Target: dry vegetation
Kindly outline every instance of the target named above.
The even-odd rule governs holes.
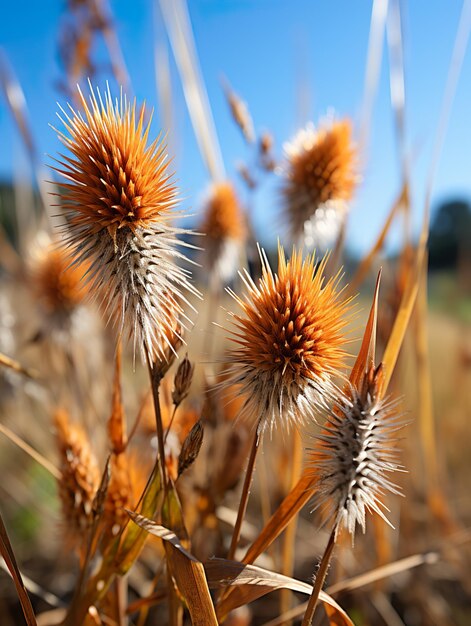
[[[195,229],[207,235],[202,241],[178,225],[179,202],[166,148],[141,108],[123,94],[97,90],[92,42],[102,37],[116,81],[131,89],[107,4],[69,1],[59,43],[65,74],[60,86],[66,95],[57,128],[63,151],[51,165],[56,182],[46,188],[13,72],[2,65],[2,82],[7,101],[32,160],[40,194],[39,210],[20,200],[10,208],[17,235],[10,239],[2,228],[0,266],[0,554],[0,625],[33,625],[174,626],[327,624],[331,626],[464,625],[471,622],[469,447],[471,337],[455,318],[427,311],[427,243],[430,182],[420,236],[415,243],[410,232],[409,172],[405,168],[401,188],[380,234],[347,281],[341,276],[349,203],[359,183],[364,140],[348,120],[328,119],[300,130],[281,155],[268,133],[258,135],[246,104],[224,83],[229,109],[254,157],[252,166],[240,165],[240,180],[223,180],[183,3],[161,2],[166,25],[181,73],[195,130],[212,182]],[[270,256],[259,248],[239,187],[249,192],[265,177],[278,177],[287,240]],[[404,238],[398,261],[380,273],[380,254],[392,223],[404,223]],[[445,125],[461,48],[457,45],[440,126]],[[330,251],[325,257],[308,253],[314,248]]]

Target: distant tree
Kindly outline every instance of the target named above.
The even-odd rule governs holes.
[[[471,205],[467,200],[457,199],[444,202],[437,207],[432,221],[429,240],[429,266],[431,270],[438,270],[443,269],[456,270],[461,261],[468,257],[471,249]]]

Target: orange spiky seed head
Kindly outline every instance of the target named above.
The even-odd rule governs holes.
[[[238,263],[239,250],[246,238],[246,228],[245,217],[239,202],[234,186],[229,182],[221,182],[212,184],[209,194],[202,223],[199,229],[206,235],[203,243],[206,253],[208,266],[224,280],[229,280],[235,274]]]
[[[88,436],[80,426],[71,422],[67,413],[62,410],[58,410],[53,418],[56,429],[56,440],[59,453],[59,465],[62,475],[58,482],[59,492],[62,508],[67,530],[72,540],[79,545],[85,536],[84,532],[91,523],[93,512],[93,503],[100,481],[100,477],[97,460],[92,450]]]
[[[351,123],[347,120],[341,120],[322,125],[316,130],[311,123],[299,132],[291,143],[286,144],[285,149],[287,159],[285,183],[283,189],[286,219],[290,226],[292,237],[297,240],[302,237],[306,224],[313,218],[318,210],[329,213],[322,219],[346,210],[346,204],[351,199],[359,178],[356,173],[357,157],[356,151],[351,139]]]
[[[42,250],[35,261],[31,271],[31,279],[34,292],[41,306],[48,315],[67,315],[77,308],[83,302],[86,295],[86,288],[82,280],[87,268],[82,264],[72,264],[66,250],[54,245],[50,245]]]
[[[68,241],[76,258],[90,263],[89,279],[93,291],[105,300],[110,315],[121,328],[126,327],[135,340],[153,359],[164,359],[162,348],[165,330],[172,332],[163,302],[181,314],[186,292],[197,293],[188,280],[188,273],[177,265],[176,260],[185,258],[177,249],[177,235],[186,232],[171,225],[177,194],[168,166],[166,146],[158,139],[148,145],[150,122],[146,124],[144,107],[136,114],[136,103],[130,104],[124,96],[114,102],[108,89],[104,96],[91,90],[89,101],[79,92],[83,112],[62,110],[63,117],[59,116],[68,133],[57,132],[72,156],[62,156],[56,171],[67,181],[60,184]]]
[[[291,259],[287,261],[280,245],[278,251],[278,271],[275,275],[262,251],[262,277],[256,285],[247,273],[242,275],[247,291],[242,298],[231,292],[243,311],[243,315],[232,314],[235,329],[230,332],[230,338],[236,346],[228,352],[227,359],[229,376],[226,384],[237,384],[246,398],[243,411],[262,426],[302,422],[314,417],[319,406],[324,406],[331,397],[332,378],[342,367],[346,354],[344,348],[350,301],[343,299],[338,289],[339,275],[326,281],[324,274],[327,257],[323,259],[316,268],[314,255],[303,260],[301,252],[294,250]]]

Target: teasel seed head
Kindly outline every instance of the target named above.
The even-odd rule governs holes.
[[[228,290],[242,309],[243,315],[232,313],[233,327],[229,336],[236,347],[228,351],[226,359],[228,376],[224,384],[238,386],[245,399],[242,413],[264,428],[306,422],[314,419],[319,408],[327,405],[332,396],[334,386],[332,380],[343,365],[345,356],[345,328],[347,324],[351,301],[343,299],[339,286],[340,275],[326,281],[324,274],[327,256],[316,267],[314,256],[308,256],[303,260],[301,252],[294,249],[290,260],[286,260],[283,248],[278,246],[278,272],[273,274],[265,253],[261,251],[262,275],[257,286],[246,271],[241,277],[246,287],[246,294],[241,297]]]
[[[59,456],[59,468],[62,475],[59,481],[59,494],[66,526],[74,543],[79,543],[84,537],[84,532],[91,523],[93,515],[93,506],[94,498],[100,483],[100,474],[96,458],[92,450],[88,436],[78,424],[71,423],[68,414],[62,410],[58,410],[53,418],[56,430],[56,439]]]
[[[185,257],[177,249],[177,235],[187,232],[171,225],[177,198],[177,192],[170,173],[165,145],[158,139],[148,145],[150,123],[146,122],[144,106],[137,113],[135,102],[131,104],[122,93],[119,101],[113,101],[109,90],[103,95],[90,89],[89,101],[79,92],[83,113],[70,108],[59,116],[67,132],[57,132],[71,156],[61,156],[56,170],[67,182],[60,182],[68,243],[77,262],[87,261],[90,265],[88,277],[95,294],[100,294],[109,313],[122,330],[124,326],[134,338],[134,345],[141,345],[153,360],[166,358],[161,347],[166,344],[165,332],[173,327],[173,311],[183,312],[186,293],[196,291],[190,284],[187,271],[176,264]],[[169,304],[172,312],[169,320]]]
[[[334,240],[348,207],[348,203],[358,182],[356,151],[351,140],[351,126],[348,120],[324,122],[317,130],[311,123],[299,131],[291,143],[285,144],[285,153],[287,158],[283,191],[286,221],[290,227],[292,240],[298,244],[303,244],[309,247],[326,247]]]
[[[318,480],[316,508],[320,508],[327,518],[334,517],[337,529],[346,528],[353,540],[357,524],[365,533],[366,513],[376,513],[390,525],[385,512],[384,496],[388,493],[401,495],[400,488],[390,480],[390,473],[403,470],[398,461],[397,440],[394,435],[404,426],[403,416],[398,412],[397,402],[379,399],[378,392],[381,384],[382,366],[371,367],[365,375],[359,389],[352,387],[338,399],[323,431],[317,438],[318,446],[311,451],[311,463]]]
[[[230,182],[222,182],[211,185],[200,230],[205,236],[202,244],[205,250],[205,265],[222,281],[229,281],[235,276],[239,262],[240,252],[246,238],[246,227],[245,218],[234,187]]]
[[[52,242],[47,245],[38,249],[31,260],[29,276],[34,295],[42,312],[42,317],[47,326],[46,331],[63,330],[69,329],[74,315],[85,300],[87,291],[82,279],[88,267],[84,264],[71,264],[69,256],[65,249]]]

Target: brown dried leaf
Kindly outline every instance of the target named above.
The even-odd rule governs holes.
[[[239,606],[245,605],[266,594],[279,589],[289,589],[293,591],[310,595],[312,591],[312,586],[301,581],[252,565],[245,565],[239,562],[222,559],[212,559],[204,564],[209,586],[216,589],[232,586],[232,593],[226,596],[218,607],[218,615],[222,616]],[[321,591],[320,598],[326,608],[332,611],[332,615],[339,616],[337,623],[346,626],[354,626],[343,609],[327,594]]]
[[[364,373],[375,367],[376,330],[377,326],[377,317],[379,289],[381,277],[381,269],[378,274],[372,304],[360,349],[356,360],[350,374],[349,381],[354,387],[358,387],[361,379]]]
[[[243,563],[249,564],[254,562],[257,557],[280,535],[292,519],[308,501],[312,497],[314,480],[312,472],[305,469],[301,477],[295,486],[285,498],[265,526],[257,538],[248,549],[243,559]]]
[[[346,291],[346,295],[351,295],[356,293],[369,271],[377,255],[381,250],[396,215],[404,204],[408,204],[408,197],[409,191],[406,183],[402,188],[398,196],[394,201],[384,225],[376,241],[370,250],[360,263]]]
[[[136,524],[149,533],[162,539],[169,545],[172,562],[172,572],[179,590],[185,599],[189,610],[193,626],[219,626],[209,590],[204,568],[202,563],[198,560],[182,546],[178,537],[170,530],[134,512],[127,511],[131,518]]]

